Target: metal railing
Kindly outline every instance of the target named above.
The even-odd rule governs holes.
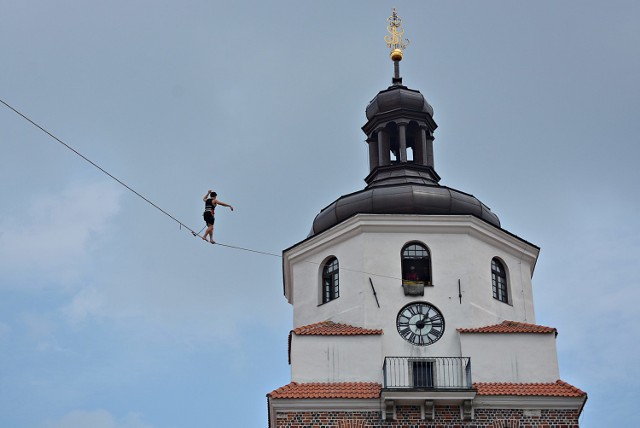
[[[397,389],[472,389],[470,358],[466,357],[385,357],[383,368],[384,378],[384,388]]]

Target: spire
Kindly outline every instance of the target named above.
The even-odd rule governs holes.
[[[392,14],[388,19],[389,24],[387,30],[390,34],[384,37],[387,47],[391,49],[390,56],[391,59],[394,63],[394,76],[391,82],[395,85],[402,85],[402,79],[399,72],[399,63],[403,57],[403,52],[410,43],[408,39],[403,39],[404,33],[404,29],[402,26],[402,20],[397,13],[396,8],[393,7]]]
[[[366,108],[367,122],[362,128],[367,137],[369,152],[370,173],[365,180],[369,186],[375,186],[411,182],[433,185],[437,184],[440,178],[434,169],[433,148],[433,133],[437,127],[433,117],[433,109],[420,92],[403,86],[399,71],[399,64],[410,41],[404,38],[404,29],[395,7],[388,19],[387,36],[383,39],[390,50],[390,58],[394,64],[395,73],[390,87],[378,93]]]
[[[384,39],[391,51],[390,58],[394,62],[395,74],[392,85],[378,93],[366,107],[367,121],[362,129],[366,136],[365,142],[368,146],[369,174],[365,178],[366,186],[363,190],[340,197],[316,216],[309,237],[323,232],[357,214],[463,215],[472,215],[500,228],[499,218],[475,197],[455,189],[439,185],[440,177],[435,171],[433,147],[434,135],[437,125],[433,118],[433,108],[419,91],[403,86],[399,73],[399,63],[403,57],[403,52],[409,44],[409,40],[405,39],[401,20],[394,8],[389,19],[388,34]]]

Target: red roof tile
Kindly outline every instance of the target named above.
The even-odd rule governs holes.
[[[295,334],[300,335],[379,335],[383,334],[383,331],[379,329],[366,329],[349,325],[336,323],[328,320],[317,323],[299,327],[291,331]]]
[[[380,397],[381,385],[377,383],[361,382],[319,383],[302,383],[293,382],[275,390],[268,394],[269,397],[279,399],[376,399]],[[473,386],[479,396],[538,396],[561,397],[583,397],[587,395],[585,392],[561,380],[551,383],[474,383]]]
[[[542,396],[565,397],[579,397],[586,396],[585,392],[561,380],[558,380],[554,383],[474,383],[473,385],[477,390],[477,394],[482,396],[491,395],[506,396],[504,395],[527,396]]]
[[[292,382],[269,393],[268,397],[279,399],[376,399],[380,397],[381,385],[377,383],[359,382],[323,383],[300,383]]]
[[[555,328],[532,324],[506,320],[499,324],[476,328],[462,328],[456,329],[461,333],[555,333],[557,336],[557,331]]]

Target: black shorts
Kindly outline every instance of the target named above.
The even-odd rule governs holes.
[[[215,220],[215,218],[213,214],[209,211],[205,211],[203,214],[204,221],[206,222],[207,226],[210,226],[214,224]]]

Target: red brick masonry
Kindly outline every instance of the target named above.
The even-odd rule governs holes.
[[[396,421],[382,420],[380,411],[287,411],[274,414],[275,425],[270,428],[579,428],[578,418],[582,409],[541,409],[527,410],[523,409],[479,408],[474,409],[474,419],[470,421],[462,421],[459,406],[436,406],[433,420],[423,420],[420,406],[398,405],[396,409]],[[331,399],[380,399],[381,384],[360,382],[330,383],[309,383],[301,384],[293,382],[268,394],[269,400],[306,399],[314,400]],[[573,398],[586,397],[586,393],[567,383],[560,380],[553,383],[474,383],[478,396],[519,396]]]
[[[281,413],[276,416],[276,426],[271,428],[423,428],[579,428],[578,421],[579,410],[542,410],[533,416],[525,415],[525,411],[520,409],[476,409],[474,421],[460,421],[460,408],[456,406],[436,406],[434,421],[421,420],[421,412],[418,406],[397,406],[396,411],[397,420],[393,421],[380,420],[380,412],[357,412],[339,411],[317,412],[293,412]]]

